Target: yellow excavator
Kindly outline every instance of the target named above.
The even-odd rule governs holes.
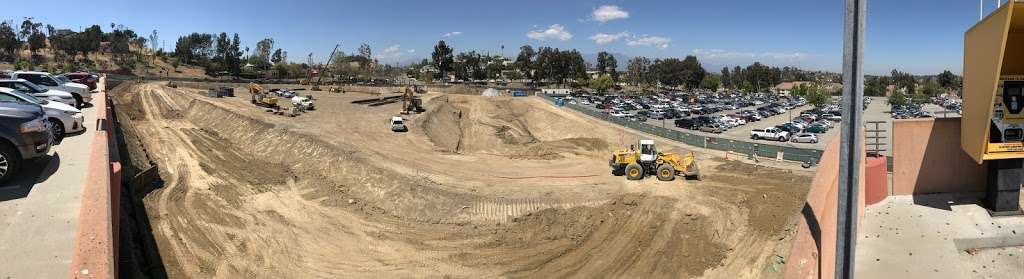
[[[401,114],[421,113],[421,112],[425,111],[422,106],[422,101],[419,96],[414,95],[420,90],[415,86],[410,87],[406,87],[402,97],[403,103]]]
[[[251,102],[256,105],[259,106],[271,108],[276,107],[278,102],[277,100],[278,98],[267,93],[264,88],[258,84],[254,83],[250,83],[248,86],[251,97]]]
[[[660,181],[671,181],[680,174],[688,178],[701,179],[701,174],[694,153],[691,151],[684,154],[666,153],[658,152],[652,140],[640,140],[638,145],[632,145],[628,148],[614,151],[609,163],[613,174],[617,176],[625,175],[628,180],[641,180],[647,175],[655,175]]]

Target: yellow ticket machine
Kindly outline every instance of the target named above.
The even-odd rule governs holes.
[[[989,169],[986,205],[992,212],[1019,212],[1019,193],[1024,177],[1024,1],[1014,0],[993,12],[967,31],[964,42],[963,117],[961,121],[961,148],[979,164],[987,163]]]

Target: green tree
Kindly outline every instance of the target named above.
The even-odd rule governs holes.
[[[922,87],[921,92],[922,93],[926,96],[937,96],[941,94],[940,86],[938,82],[931,78],[927,78],[929,79],[926,79]]]
[[[887,90],[889,85],[889,81],[888,77],[882,76],[865,76],[865,85],[864,94],[867,96],[885,96]]]
[[[808,103],[816,107],[820,107],[828,104],[831,100],[831,94],[824,88],[818,85],[813,85],[806,88],[807,92],[805,97]]]
[[[651,71],[652,64],[649,58],[641,56],[639,57],[635,57],[630,60],[627,66],[626,79],[631,85],[636,86],[647,87],[653,85],[656,81],[654,76]]]
[[[282,49],[278,48],[271,56],[271,62],[275,64],[282,62]]]
[[[12,61],[14,57],[16,50],[20,47],[21,43],[13,27],[13,21],[4,21],[0,23],[0,50],[2,50],[4,55],[3,58],[7,61]]]
[[[958,77],[948,70],[946,70],[937,76],[937,82],[939,87],[947,89],[953,89],[957,87],[957,81]]]
[[[739,66],[734,66],[730,75],[731,80],[732,78],[731,84],[738,89],[742,89],[746,92],[752,92],[750,91],[746,91],[746,87],[744,81],[747,81],[744,77],[743,69]],[[752,84],[751,87],[752,89]]]
[[[906,96],[903,90],[895,90],[887,99],[887,103],[891,106],[902,106],[907,105],[908,101]]]
[[[525,46],[520,47],[520,51],[514,63],[514,65],[517,71],[522,73],[522,75],[530,79],[534,82],[538,81],[533,77],[532,73],[535,68],[533,61],[536,55],[536,53],[532,47],[528,45],[523,45]]]
[[[747,80],[743,80],[742,83],[741,88],[743,92],[750,93],[756,93],[757,90],[751,82]]]
[[[447,45],[443,40],[440,40],[434,48],[432,56],[433,65],[439,70],[439,74],[441,78],[447,77],[447,74],[452,71],[454,60],[453,52],[452,48]]]
[[[791,95],[796,96],[806,96],[809,91],[809,89],[806,83],[801,83],[797,85],[791,90]]]
[[[602,74],[597,78],[589,82],[589,87],[593,90],[601,94],[603,94],[613,87],[614,87],[614,82],[610,75],[606,74]]]
[[[711,74],[707,74],[709,75],[705,75],[701,83],[700,87],[706,89],[714,91],[718,89],[721,85],[721,79],[719,76]]]
[[[730,71],[728,67],[722,67],[720,79],[723,86],[723,87],[727,88],[731,88],[733,87],[732,80],[730,75]]]
[[[614,55],[604,51],[598,52],[596,70],[601,74],[609,74],[614,81],[618,81],[619,77],[619,74],[617,70],[618,66]]]
[[[695,56],[689,54],[682,62],[682,68],[680,73],[683,84],[687,88],[691,89],[699,87],[704,78],[707,73]]]
[[[687,76],[684,76],[684,71],[686,71],[686,67],[682,60],[675,58],[669,58],[667,59],[659,59],[655,60],[653,65],[652,70],[657,77],[657,81],[661,83],[664,86],[671,87],[675,87],[687,84]]]
[[[250,60],[249,62],[258,68],[263,69],[268,69],[272,65],[270,59],[272,49],[273,51],[274,41],[272,38],[266,38],[258,41],[252,56],[250,56]]]
[[[906,90],[906,92],[917,92],[917,84],[915,78],[911,74],[899,71],[894,69],[891,74],[892,84],[896,85],[896,89],[900,89],[902,88]]]
[[[208,64],[213,52],[213,35],[211,34],[192,33],[190,35],[179,37],[176,43],[175,50],[175,55],[178,59],[180,63],[191,65],[197,65],[204,66]]]

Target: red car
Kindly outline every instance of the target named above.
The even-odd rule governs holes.
[[[89,87],[90,90],[95,90],[97,86],[98,79],[93,75],[89,73],[81,72],[75,73],[66,73],[61,75],[66,77],[73,82],[83,84]]]

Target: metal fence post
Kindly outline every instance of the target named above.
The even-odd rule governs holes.
[[[854,277],[854,271],[857,224],[859,173],[864,153],[861,149],[862,137],[862,125],[863,79],[862,64],[866,6],[866,0],[845,0],[844,31],[843,90],[842,108],[843,112],[838,187],[836,256],[835,261],[835,279],[846,279]]]

